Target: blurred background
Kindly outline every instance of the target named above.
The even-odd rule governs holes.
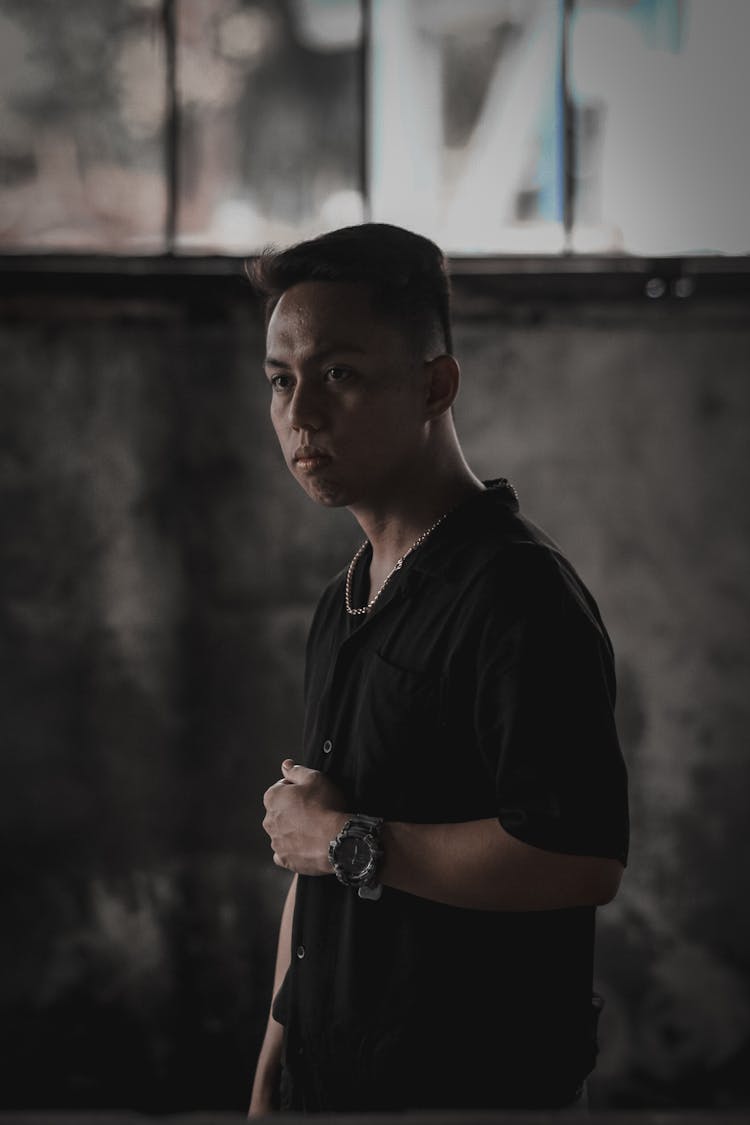
[[[748,903],[750,463],[750,129],[750,5],[744,0],[50,0],[0,0],[0,655],[1,1007],[2,1107],[121,1107],[147,1111],[244,1110],[269,1003],[278,918],[289,876],[273,866],[261,825],[263,792],[299,745],[303,640],[319,592],[361,540],[351,516],[313,508],[288,475],[268,424],[261,316],[244,279],[243,261],[268,243],[280,245],[365,219],[398,222],[436,239],[451,256],[457,351],[465,377],[456,420],[470,464],[481,476],[510,476],[527,513],[557,538],[597,598],[617,651],[619,727],[631,778],[632,853],[618,899],[599,911],[596,987],[606,999],[591,1104],[602,1107],[750,1107],[750,917]]]

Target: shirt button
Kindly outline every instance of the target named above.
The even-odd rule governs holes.
[[[322,749],[325,754],[330,754],[333,748],[333,744],[331,740],[327,739],[323,744]]]
[[[296,956],[301,960],[305,955],[305,949],[303,945],[298,945],[296,952]]]

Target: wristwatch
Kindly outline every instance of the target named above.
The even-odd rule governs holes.
[[[382,885],[377,880],[377,868],[383,853],[380,843],[380,830],[384,818],[370,817],[360,813],[346,821],[337,837],[329,843],[328,857],[338,880],[347,887],[356,888],[360,898],[377,900],[382,895]]]

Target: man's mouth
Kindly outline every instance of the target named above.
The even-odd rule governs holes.
[[[302,447],[295,452],[293,459],[294,465],[303,472],[311,472],[322,467],[331,461],[330,455],[313,447]]]

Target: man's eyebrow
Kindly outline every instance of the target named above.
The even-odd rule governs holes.
[[[328,345],[311,354],[308,358],[308,361],[319,362],[327,357],[332,355],[349,354],[366,354],[367,349],[354,344],[341,343],[337,344]],[[289,365],[286,361],[267,355],[264,362],[266,367],[281,368],[287,368]]]

